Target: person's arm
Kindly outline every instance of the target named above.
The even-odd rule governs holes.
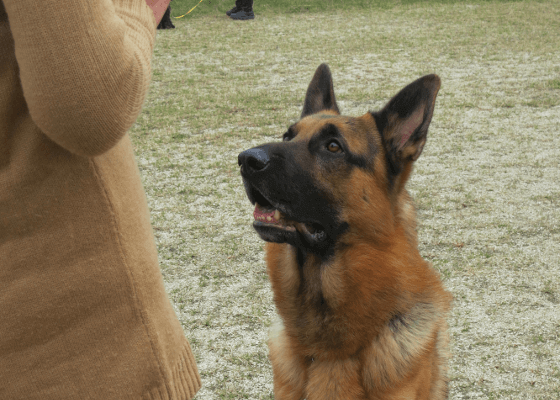
[[[104,153],[118,143],[135,121],[141,110],[151,77],[151,60],[157,25],[152,12],[144,0],[31,0],[2,0],[6,9],[13,38],[23,91],[32,119],[42,132],[56,143],[73,153],[85,156],[94,156]]]
[[[158,25],[161,20],[171,0],[146,0],[147,5],[151,8],[154,14],[155,19]]]

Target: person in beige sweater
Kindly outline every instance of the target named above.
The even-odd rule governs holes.
[[[144,0],[0,0],[0,400],[118,399],[167,400],[191,399],[202,385],[191,348],[164,289],[145,195],[127,131],[139,115],[151,77],[150,65],[157,24],[169,2],[155,15]]]

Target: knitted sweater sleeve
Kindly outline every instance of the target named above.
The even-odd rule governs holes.
[[[42,132],[59,145],[76,154],[90,157],[102,154],[118,143],[135,121],[141,110],[148,88],[151,76],[150,62],[155,38],[156,22],[153,13],[143,0],[14,0],[2,0],[5,6],[14,42],[24,95],[32,118]]]

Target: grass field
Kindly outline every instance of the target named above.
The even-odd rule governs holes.
[[[153,63],[153,80],[144,110],[131,132],[151,211],[166,287],[195,353],[204,386],[196,399],[273,399],[271,368],[267,358],[266,336],[274,310],[263,258],[263,245],[252,227],[252,207],[245,195],[237,164],[237,153],[252,146],[279,139],[289,125],[298,119],[308,83],[319,63],[327,62],[333,74],[335,91],[342,113],[357,116],[380,107],[403,86],[426,73],[438,73],[443,80],[427,142],[408,187],[418,206],[420,252],[441,272],[445,284],[455,297],[450,323],[452,346],[450,399],[560,399],[560,2],[381,2],[287,1],[275,7],[255,0],[255,21],[230,21],[223,13],[233,6],[233,1],[205,0],[191,15],[174,21],[176,30],[158,31]],[[182,15],[198,1],[174,1],[172,15]]]

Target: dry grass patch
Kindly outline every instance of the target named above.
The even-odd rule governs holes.
[[[560,119],[560,3],[552,1],[503,3],[398,6],[388,9],[354,10],[316,14],[258,14],[254,21],[234,22],[221,15],[179,20],[174,31],[159,31],[154,58],[154,77],[144,110],[131,132],[150,206],[166,286],[194,350],[203,382],[198,399],[272,399],[272,376],[267,356],[266,331],[274,310],[263,258],[262,243],[252,229],[252,208],[244,193],[237,165],[237,154],[246,148],[279,138],[300,113],[305,91],[315,69],[322,61],[330,64],[340,108],[344,114],[359,115],[383,105],[400,88],[423,74],[437,72],[443,81],[427,143],[409,186],[418,206],[420,251],[442,274],[455,299],[452,317],[451,399],[560,399]]]

